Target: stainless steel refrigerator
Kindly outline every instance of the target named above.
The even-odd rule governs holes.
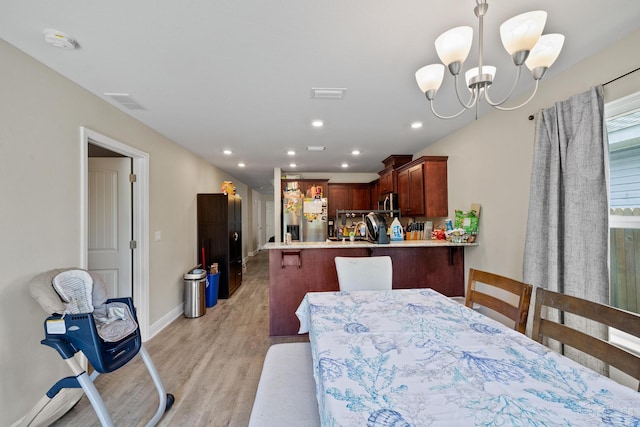
[[[307,242],[322,241],[326,240],[327,236],[327,198],[305,198],[299,193],[287,192],[283,198],[282,221],[282,229],[283,233],[282,240],[284,243],[286,234],[291,232],[291,240]]]

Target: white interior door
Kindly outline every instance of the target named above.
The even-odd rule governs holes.
[[[262,248],[265,242],[265,236],[264,238],[265,231],[263,225],[263,216],[262,201],[257,201],[259,202],[255,203],[256,207],[257,215],[256,214],[257,222],[258,244],[257,248]]]
[[[265,214],[266,224],[265,237],[268,241],[273,236],[275,236],[274,219],[274,201],[266,201],[265,204]]]
[[[126,157],[116,157],[112,158],[88,158],[88,269],[101,275],[107,286],[110,297],[132,297],[132,256],[129,244],[132,239],[132,209],[131,184],[129,179],[131,172],[131,159]]]

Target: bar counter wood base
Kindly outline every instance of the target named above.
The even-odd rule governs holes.
[[[458,245],[428,241],[408,241],[404,242],[393,242],[388,245],[380,245],[364,242],[295,243],[290,245],[270,243],[265,246],[269,250],[270,298],[270,336],[296,335],[300,326],[295,312],[307,292],[339,291],[337,275],[334,260],[336,256],[356,257],[389,255],[392,259],[393,267],[393,288],[431,288],[447,296],[464,296],[464,247],[478,244],[462,244]]]

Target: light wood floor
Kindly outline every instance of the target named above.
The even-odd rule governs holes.
[[[268,251],[261,251],[258,255],[249,258],[241,287],[227,300],[219,300],[216,306],[207,309],[206,315],[192,319],[180,317],[145,344],[167,391],[175,396],[176,401],[160,422],[159,426],[224,426],[247,427],[266,351],[273,342],[306,341],[307,337],[269,337],[268,290],[269,281],[268,264]],[[137,357],[118,371],[98,376],[95,382],[116,426],[144,426],[157,408],[157,393],[141,359]],[[84,398],[54,426],[100,426],[99,422],[88,399]]]

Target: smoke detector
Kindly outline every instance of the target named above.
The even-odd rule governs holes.
[[[44,30],[45,42],[50,45],[59,48],[67,50],[75,50],[78,46],[78,42],[72,37],[62,32],[55,30],[49,29]]]

